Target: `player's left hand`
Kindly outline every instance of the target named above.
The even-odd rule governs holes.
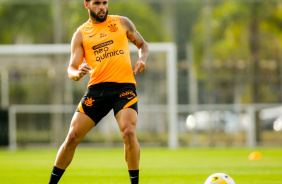
[[[144,61],[142,60],[138,60],[135,66],[135,68],[133,72],[135,74],[143,72],[146,68],[146,65]]]

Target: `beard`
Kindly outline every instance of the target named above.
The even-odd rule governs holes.
[[[99,22],[103,22],[107,19],[108,11],[108,9],[106,12],[104,17],[102,18],[99,17],[97,12],[97,14],[95,14],[90,8],[89,11],[90,9],[90,14],[92,18]]]

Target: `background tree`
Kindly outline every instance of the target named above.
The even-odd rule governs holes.
[[[281,99],[281,95],[273,94],[273,89],[282,82],[276,82],[279,78],[277,70],[273,70],[274,68],[268,67],[273,63],[277,65],[279,58],[278,50],[281,50],[280,45],[277,47],[278,32],[272,30],[278,27],[271,25],[277,20],[277,16],[279,9],[275,2],[270,3],[266,2],[240,3],[236,2],[226,2],[221,4],[214,4],[210,23],[212,44],[211,42],[212,66],[215,80],[207,79],[206,68],[204,61],[204,49],[205,39],[198,36],[204,34],[205,28],[204,23],[204,12],[199,17],[199,22],[194,27],[191,37],[195,51],[195,56],[200,74],[199,77],[204,81],[203,88],[205,92],[207,84],[211,81],[213,84],[213,97],[217,103],[276,103]],[[257,140],[260,141],[260,126],[261,128],[257,112],[256,117]],[[204,92],[202,95],[206,95]]]
[[[11,44],[32,43],[51,43],[53,34],[52,31],[52,25],[53,25],[52,21],[51,8],[49,4],[4,4],[0,6],[0,18],[1,16],[0,23],[1,27],[0,32],[0,44]]]
[[[54,43],[54,36],[56,28],[54,28],[54,6],[52,6],[52,1],[45,3],[36,3],[28,4],[23,1],[18,3],[7,3],[0,6],[0,14],[1,18],[0,23],[1,27],[0,32],[0,44],[16,44],[23,43],[21,44],[50,43]],[[126,16],[131,19],[144,38],[149,42],[163,41],[166,37],[166,30],[161,27],[163,27],[160,20],[160,15],[155,12],[148,4],[138,3],[138,0],[133,0],[129,2],[115,2],[110,4],[109,9],[109,14],[116,14]],[[64,1],[59,1],[60,12],[61,10],[59,27],[62,31],[61,38],[61,43],[70,43],[73,34],[80,25],[87,21],[88,17],[88,14],[83,4],[83,1],[75,2],[63,0]],[[135,6],[137,2],[139,6]],[[148,12],[150,12],[150,16],[148,16]]]

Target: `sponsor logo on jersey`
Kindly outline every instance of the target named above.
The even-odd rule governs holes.
[[[95,50],[96,50],[103,47],[113,44],[114,42],[115,41],[111,40],[106,42],[93,46],[92,49]]]
[[[105,49],[99,49],[99,51],[95,51],[94,53],[96,57],[96,61],[100,62],[104,59],[106,59],[114,56],[123,55],[124,53],[124,51],[122,50],[114,50],[110,52],[108,52],[109,48],[107,47],[103,48]],[[100,54],[101,53],[103,54]]]
[[[94,46],[91,48],[94,50],[94,54],[96,57],[96,61],[100,62],[104,59],[124,54],[124,51],[122,50],[110,50],[108,46],[113,44],[114,43],[113,40],[111,40]]]

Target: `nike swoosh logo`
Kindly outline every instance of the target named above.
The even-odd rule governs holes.
[[[52,173],[52,175],[56,176],[60,176],[59,175]]]

